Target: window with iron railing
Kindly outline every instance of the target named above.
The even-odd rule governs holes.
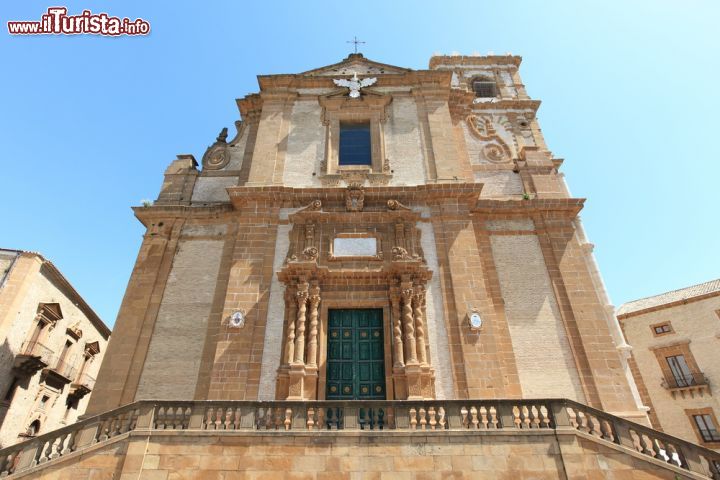
[[[671,373],[673,377],[665,379],[669,388],[680,388],[706,384],[705,376],[701,373],[692,371],[687,362],[683,354],[665,357]]]
[[[703,414],[699,415],[693,415],[693,419],[703,440],[707,442],[720,442],[720,433],[719,433],[711,415],[707,414]]]

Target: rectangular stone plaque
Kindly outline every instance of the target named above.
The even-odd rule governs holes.
[[[335,257],[348,256],[375,256],[377,253],[377,239],[373,237],[354,237],[350,238],[344,237],[339,237],[334,239],[333,244],[333,254]]]

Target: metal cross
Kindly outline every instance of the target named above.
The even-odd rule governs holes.
[[[354,53],[357,54],[358,52],[358,44],[364,44],[367,42],[363,41],[359,41],[355,35],[354,38],[352,41],[346,41],[346,43],[353,43],[354,45]]]

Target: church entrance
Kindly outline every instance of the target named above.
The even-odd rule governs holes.
[[[386,399],[386,390],[383,331],[383,309],[330,309],[328,313],[328,334],[326,399],[331,400]]]

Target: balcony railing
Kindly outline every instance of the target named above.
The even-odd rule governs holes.
[[[423,436],[442,435],[451,431],[482,435],[515,433],[519,435],[576,434],[597,442],[605,442],[663,466],[679,475],[687,471],[713,479],[720,479],[720,453],[566,399],[539,399],[533,400],[371,401],[254,402],[250,401],[140,401],[88,419],[4,449],[0,450],[0,477],[25,471],[35,466],[132,431],[139,435],[160,431],[211,432],[218,436],[260,433],[264,434],[291,435],[298,433],[327,436],[342,431],[352,431],[362,435],[383,435],[394,431]],[[486,437],[483,442],[492,441]]]
[[[77,372],[77,368],[72,364],[66,360],[58,358],[51,364],[49,368],[58,374],[62,376],[68,380],[68,383],[74,379]]]
[[[678,389],[692,387],[699,387],[708,386],[708,382],[703,373],[698,372],[695,372],[684,375],[680,375],[664,378],[663,387],[667,389]]]
[[[15,357],[13,367],[19,372],[25,375],[32,376],[38,371],[48,366],[52,362],[53,356],[53,351],[45,345],[36,341],[27,341],[23,343],[19,352]]]
[[[85,372],[80,375],[72,384],[80,386],[87,388],[88,390],[92,390],[96,381],[96,377],[92,376]]]
[[[77,378],[72,382],[70,386],[70,390],[68,394],[68,399],[72,401],[76,401],[82,398],[86,395],[90,393],[94,387],[95,381],[95,377],[92,376],[85,372]]]

